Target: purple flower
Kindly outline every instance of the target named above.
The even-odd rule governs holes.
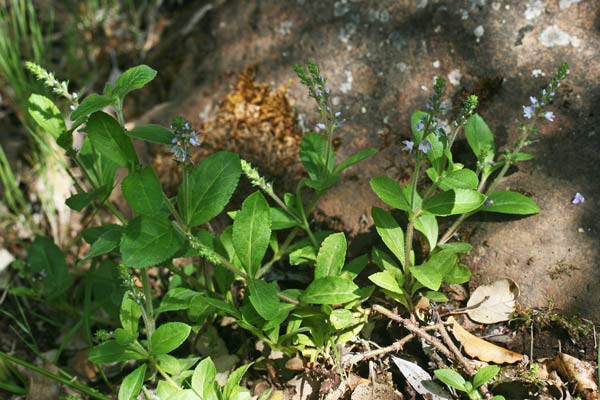
[[[425,103],[425,108],[428,110],[433,110],[433,106],[429,101]]]
[[[549,121],[553,121],[555,117],[554,113],[550,111],[549,111],[544,114],[544,118]]]
[[[316,126],[316,127],[318,130],[322,130],[326,129],[326,125],[322,123],[318,123]]]
[[[432,149],[432,145],[431,144],[427,139],[425,139],[421,141],[418,146],[418,150],[422,151],[425,155],[426,154]]]
[[[485,200],[484,204],[486,207],[490,207],[493,203],[493,200],[488,198],[488,199]]]
[[[415,127],[417,131],[422,131],[425,127],[424,123],[422,122],[420,122],[416,124]]]
[[[325,88],[325,92],[328,96],[331,92],[331,91],[329,87],[327,87]]]
[[[577,204],[584,203],[585,199],[578,191],[573,197],[571,202],[573,203],[571,204]]]
[[[335,117],[337,117],[341,116],[341,111],[340,113],[339,111],[335,113]]]
[[[407,151],[412,152],[414,146],[414,142],[408,140],[404,140],[402,143],[404,144],[404,147],[402,149],[403,151]]]
[[[531,119],[533,116],[535,112],[535,107],[533,106],[523,106],[523,116],[527,118],[527,119]]]
[[[530,96],[530,101],[532,106],[535,108],[536,104],[537,106],[538,101],[536,97],[532,96]]]

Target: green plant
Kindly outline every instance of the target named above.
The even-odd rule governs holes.
[[[543,90],[539,101],[532,96],[530,106],[524,107],[524,117],[530,120],[520,126],[521,133],[514,147],[497,156],[492,132],[482,118],[473,112],[478,102],[475,96],[468,96],[448,135],[438,120],[443,108],[442,101],[445,83],[439,78],[434,85],[434,93],[426,105],[427,112],[418,111],[411,116],[413,141],[404,141],[406,151],[414,155],[416,163],[411,182],[403,187],[395,181],[387,177],[377,177],[371,180],[371,188],[384,203],[405,213],[408,221],[406,229],[402,228],[391,213],[376,207],[371,210],[378,234],[394,258],[378,248],[373,249],[372,258],[382,271],[368,277],[390,297],[401,304],[413,314],[417,297],[423,295],[431,300],[441,302],[447,301],[446,296],[439,292],[442,283],[466,283],[470,278],[470,271],[458,263],[458,255],[471,251],[469,243],[448,243],[462,222],[477,211],[525,215],[538,213],[539,209],[534,201],[522,194],[513,191],[496,189],[511,165],[517,162],[532,159],[532,155],[521,151],[529,142],[529,136],[536,133],[536,123],[539,116],[552,122],[554,114],[543,110],[555,98],[555,92],[569,71],[565,63],[559,69],[547,88]],[[452,146],[463,127],[470,148],[477,160],[475,168],[471,169],[453,159]],[[444,234],[439,236],[438,218],[458,215]],[[421,233],[427,245],[420,253],[415,253],[413,246],[415,230]],[[423,193],[420,189],[421,169],[427,166],[426,174],[431,184]]]
[[[484,398],[479,388],[480,388],[492,379],[499,373],[500,369],[498,366],[491,365],[482,368],[474,375],[472,381],[467,381],[458,373],[450,369],[439,369],[434,371],[435,376],[441,381],[451,387],[467,394],[470,400],[483,400]],[[504,400],[503,396],[497,395],[492,397],[492,400]]]

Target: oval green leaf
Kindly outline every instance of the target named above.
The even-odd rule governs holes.
[[[118,400],[135,400],[140,392],[144,379],[147,367],[147,364],[142,364],[123,379],[122,383],[119,389]]]
[[[319,250],[316,261],[315,274],[314,272],[315,279],[323,278],[329,276],[340,276],[345,260],[347,244],[344,234],[340,232],[329,236],[323,241]]]
[[[382,201],[390,206],[403,211],[409,211],[410,207],[409,203],[399,183],[392,179],[384,176],[372,178],[370,184],[373,191]]]
[[[169,353],[177,348],[186,341],[191,331],[191,326],[180,322],[169,322],[171,323],[166,323],[158,327],[151,338],[151,354],[156,355]]]
[[[123,129],[116,120],[109,115],[103,112],[96,112],[90,117],[86,126],[86,130],[89,139],[94,148],[102,155],[122,167],[130,167],[139,164],[136,152],[131,141],[125,134]]]
[[[526,196],[520,193],[506,190],[493,193],[488,196],[488,200],[485,205],[481,207],[481,211],[501,213],[507,214],[528,215],[539,213],[539,208],[533,200]]]
[[[260,267],[263,258],[267,250],[271,233],[271,212],[268,204],[262,193],[257,191],[251,195],[243,202],[241,210],[237,214],[233,226],[232,242],[237,256],[245,270],[253,278]]]
[[[484,195],[474,190],[466,189],[453,189],[442,193],[435,195],[430,198],[425,200],[423,204],[423,211],[434,215],[443,216],[461,214],[476,210],[483,204],[486,199]]]
[[[402,229],[391,214],[380,208],[376,207],[372,207],[372,215],[378,234],[388,248],[402,265],[404,265],[405,259],[405,252],[404,248],[405,244],[404,233]]]
[[[155,216],[161,212],[163,205],[163,194],[161,185],[152,167],[146,166],[140,171],[130,173],[122,182],[121,187],[123,195],[133,210],[142,215]]]
[[[360,297],[358,293],[358,287],[351,280],[339,277],[331,276],[315,280],[310,284],[302,296],[300,296],[300,301],[309,304],[343,304],[354,300]]]

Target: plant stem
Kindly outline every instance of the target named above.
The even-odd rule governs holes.
[[[146,317],[144,321],[146,326],[146,335],[149,343],[155,329],[154,312],[153,310],[151,290],[149,281],[147,269],[143,269],[141,272],[142,283],[145,301],[145,311]]]
[[[314,248],[318,250],[318,244],[310,228],[306,215],[302,201],[301,191],[302,187],[302,184],[298,184],[296,192],[296,198],[297,204],[300,214],[302,220],[303,228],[309,237]]]

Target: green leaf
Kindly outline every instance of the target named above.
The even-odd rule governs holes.
[[[390,178],[383,176],[371,179],[370,184],[373,191],[382,201],[390,206],[403,211],[410,211],[410,204],[398,182]]]
[[[101,255],[106,254],[112,251],[118,247],[123,233],[122,229],[111,229],[102,234],[97,240],[93,242],[85,258],[83,259],[84,261]]]
[[[449,273],[456,263],[457,258],[455,253],[450,250],[443,250],[432,255],[426,263],[420,266],[415,266],[410,268],[411,273],[419,283],[432,290],[436,291],[440,288],[443,278]]]
[[[444,164],[444,157],[447,146],[447,139],[446,135],[442,135],[430,134],[427,139],[431,145],[431,149],[427,153],[426,157],[428,158],[431,163],[433,168],[440,174],[443,172]]]
[[[337,330],[341,330],[353,325],[355,321],[352,311],[345,309],[336,309],[331,312],[329,319],[333,327]]]
[[[468,120],[465,128],[465,132],[468,143],[476,157],[480,161],[482,161],[489,157],[490,152],[493,158],[494,148],[494,139],[491,131],[481,116],[477,114],[473,114]]]
[[[112,94],[118,97],[122,100],[125,96],[127,94],[132,91],[143,87],[154,79],[157,74],[157,71],[145,65],[141,65],[134,67],[127,70],[117,78],[113,89]]]
[[[528,215],[539,213],[539,208],[533,200],[526,196],[520,193],[506,190],[492,193],[488,197],[487,205],[481,206],[481,211],[509,214]]]
[[[93,149],[90,139],[86,137],[79,153],[77,157],[78,157],[80,164],[89,178],[94,187],[102,187],[104,186],[108,188],[107,195],[114,185],[115,176],[118,165]]]
[[[169,353],[177,348],[186,341],[191,331],[191,327],[185,323],[177,322],[169,322],[158,327],[151,338],[151,354],[156,355]]]
[[[526,161],[530,160],[534,158],[534,155],[529,153],[521,152],[519,152],[513,156],[513,160],[516,162],[522,161]]]
[[[439,369],[434,371],[435,376],[441,381],[446,384],[454,388],[462,391],[466,391],[465,380],[461,375],[454,371],[449,369]]]
[[[462,214],[478,209],[483,204],[486,199],[484,195],[474,190],[464,189],[453,189],[442,193],[437,194],[425,200],[423,204],[423,210],[428,213],[435,215],[442,216]]]
[[[201,395],[202,400],[210,400],[214,398],[216,399],[214,391],[214,384],[217,372],[214,363],[210,357],[207,357],[200,362],[196,367],[192,376],[191,385],[192,389],[197,393]]]
[[[70,208],[74,210],[79,212],[91,203],[102,194],[105,193],[106,186],[98,189],[91,192],[86,192],[73,195],[67,199],[66,198],[65,204]]]
[[[198,292],[185,288],[178,287],[170,289],[168,291],[161,301],[160,305],[157,310],[158,313],[166,312],[169,311],[186,310],[189,308],[191,303],[194,298],[202,296],[202,293]]]
[[[252,305],[260,316],[267,321],[271,320],[277,316],[279,312],[280,301],[278,297],[279,288],[276,282],[272,282],[268,283],[259,279],[250,279],[247,283],[250,294],[249,299]]]
[[[441,189],[445,191],[452,189],[477,189],[479,182],[476,173],[469,169],[462,169],[455,171],[451,172],[442,179],[439,185]]]
[[[463,242],[453,242],[449,243],[446,243],[437,247],[443,249],[447,249],[451,250],[456,253],[468,253],[474,248],[469,243]]]
[[[72,279],[68,272],[65,256],[49,237],[37,236],[31,246],[29,250],[27,259],[31,272],[43,276],[43,288],[46,295],[51,299],[60,295],[71,286]]]
[[[415,219],[415,229],[423,234],[427,240],[431,251],[436,247],[438,236],[438,226],[436,216],[424,214]]]
[[[142,314],[140,307],[133,299],[132,300],[127,292],[123,296],[119,314],[119,319],[124,330],[131,334],[134,338],[138,337],[139,324],[139,320]]]
[[[257,191],[244,200],[241,211],[237,213],[233,226],[233,230],[232,241],[237,255],[245,271],[252,277],[254,277],[259,268],[268,247],[271,231],[270,227],[271,221],[271,217],[269,205],[261,192]]]
[[[271,228],[273,231],[278,230],[287,229],[299,226],[298,222],[293,218],[285,211],[279,208],[271,208]]]
[[[86,126],[86,130],[89,139],[95,150],[105,157],[122,167],[131,167],[139,164],[136,152],[131,141],[125,134],[123,129],[116,120],[109,115],[103,112],[96,112],[90,116]]]
[[[441,303],[448,302],[449,300],[444,294],[436,291],[425,291],[423,294],[426,298],[435,302]]]
[[[248,363],[233,371],[229,376],[225,385],[223,388],[223,400],[239,400],[237,396],[240,388],[239,386],[242,379],[245,374],[249,368],[253,363]]]
[[[349,302],[359,297],[358,291],[358,287],[350,280],[339,277],[331,276],[323,278],[316,279],[309,285],[304,293],[300,298],[303,303],[312,304],[341,304]]]
[[[343,171],[348,168],[373,155],[377,153],[377,149],[371,148],[369,149],[363,150],[355,154],[354,154],[347,158],[336,167],[333,172],[334,175],[339,175]]]
[[[98,364],[105,363],[122,362],[132,360],[140,360],[146,358],[145,356],[124,346],[119,345],[115,340],[110,340],[93,347],[90,351],[88,358],[91,362]]]
[[[447,283],[454,284],[460,284],[465,283],[469,281],[471,277],[471,273],[468,268],[457,264],[444,276],[443,281]]]
[[[324,152],[326,140],[323,136],[313,133],[309,133],[304,136],[300,145],[299,156],[302,163],[311,180],[314,181],[319,181],[325,171],[325,163]],[[333,170],[334,159],[333,161],[333,151],[332,150],[329,164]]]
[[[378,234],[388,248],[402,265],[404,265],[405,259],[405,252],[404,248],[405,244],[404,233],[392,215],[384,210],[377,207],[372,207],[372,215]]]
[[[237,319],[241,319],[241,315],[239,311],[234,307],[230,304],[223,301],[219,299],[208,297],[204,297],[201,299],[220,312],[233,317]]]
[[[472,382],[474,387],[477,388],[481,386],[489,381],[497,375],[500,371],[500,367],[493,365],[489,365],[480,369],[475,375]]]
[[[148,124],[146,125],[141,125],[137,126],[131,130],[126,132],[127,136],[149,142],[160,144],[171,145],[172,143],[172,139],[175,137],[172,131],[160,125],[156,124]]]
[[[75,121],[87,116],[95,112],[103,110],[106,107],[112,104],[112,99],[107,96],[95,94],[91,94],[84,99],[76,109],[72,112],[70,117],[71,121]]]
[[[372,251],[372,259],[375,264],[382,270],[391,271],[395,273],[401,271],[400,267],[396,263],[391,256],[382,250],[376,247],[374,247]]]
[[[237,154],[229,152],[218,152],[206,158],[195,167],[189,177],[189,187],[186,192],[184,185],[180,186],[178,197],[178,206],[184,220],[191,227],[203,224],[218,215],[228,203],[238,183],[241,172],[240,160]]]
[[[122,182],[121,187],[123,195],[132,209],[142,215],[155,216],[159,214],[163,207],[163,194],[161,185],[152,167],[146,166],[141,171],[131,172]]]
[[[28,100],[28,112],[32,119],[41,127],[43,131],[50,134],[56,139],[67,132],[67,129],[61,113],[54,103],[46,97],[36,94],[31,94]]]
[[[143,364],[126,376],[123,380],[119,390],[118,396],[118,400],[135,400],[140,392],[144,380],[147,367],[147,364]]]
[[[385,271],[381,272],[375,273],[369,276],[369,280],[379,287],[380,287],[389,291],[396,294],[404,294],[404,291],[400,285],[396,278],[398,275],[390,271]]]
[[[327,237],[322,243],[317,256],[314,277],[316,279],[323,278],[329,276],[340,276],[344,264],[347,248],[347,243],[344,234],[340,232]]]
[[[143,268],[161,263],[174,255],[182,246],[184,240],[174,228],[169,220],[165,218],[156,218],[145,216],[140,216],[129,222],[122,239],[120,248],[124,264],[131,268]]]

